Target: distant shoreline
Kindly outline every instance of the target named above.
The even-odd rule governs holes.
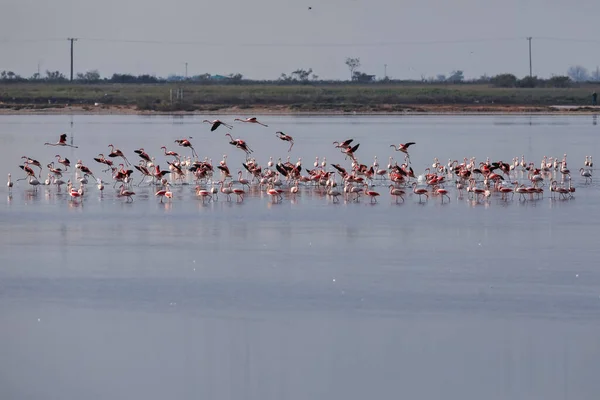
[[[443,104],[435,105],[404,105],[402,110],[388,110],[385,105],[379,110],[363,111],[365,110],[350,111],[346,108],[308,111],[299,111],[287,106],[253,107],[229,107],[220,109],[185,111],[155,111],[141,110],[134,106],[124,105],[74,106],[65,106],[38,108],[34,106],[1,104],[0,115],[138,115],[142,116],[161,115],[179,115],[183,116],[212,115],[235,115],[239,116],[258,115],[276,115],[281,116],[306,115],[325,116],[362,115],[366,116],[405,115],[589,115],[600,114],[600,107],[586,106],[541,106],[519,105],[472,105],[462,104],[447,105]]]
[[[447,85],[443,84],[377,84],[301,85],[251,84],[245,85],[147,84],[12,83],[0,85],[0,114],[31,114],[150,115],[231,115],[241,116],[264,115],[415,115],[442,114],[579,114],[600,112],[600,107],[591,107],[592,91],[600,91],[600,85],[587,85],[583,87],[555,88],[501,88],[486,84]]]

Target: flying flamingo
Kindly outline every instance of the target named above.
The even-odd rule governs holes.
[[[26,176],[23,178],[18,179],[17,181],[19,181],[27,179],[27,177],[31,176],[35,177],[35,173],[33,169],[26,163],[23,165],[18,166],[25,171],[23,172],[26,172]]]
[[[426,189],[421,188],[417,188],[417,182],[415,182],[412,184],[413,188],[413,193],[419,195],[419,202],[421,202],[421,196],[424,195],[425,195],[428,200],[428,193]]]
[[[40,175],[39,175],[41,178],[42,167],[39,161],[32,159],[26,156],[23,156],[20,158],[25,159],[25,163],[36,166],[40,169]]]
[[[399,144],[397,148],[396,147],[395,145],[391,145],[389,146],[394,148],[394,150],[402,152],[405,154],[405,162],[407,159],[410,163],[410,156],[408,152],[408,147],[416,143],[414,142],[409,142],[405,144]]]
[[[180,139],[173,141],[176,143],[180,146],[190,148],[192,151],[192,156],[196,157],[197,158],[198,156],[194,149],[189,140],[185,139]]]
[[[211,120],[204,120],[203,123],[208,123],[212,125],[211,130],[211,131],[215,131],[218,127],[222,125],[229,129],[232,129],[232,126],[225,123],[217,119],[218,120],[209,121]]]
[[[280,131],[276,132],[277,137],[284,141],[286,141],[290,142],[290,146],[288,150],[288,152],[290,152],[294,144],[294,139],[290,136]]]
[[[74,148],[78,148],[78,146],[70,145],[66,143],[67,138],[67,134],[61,134],[60,137],[59,141],[56,143],[47,143],[49,142],[44,143],[44,145],[55,146],[66,146]]]
[[[246,152],[247,156],[248,155],[253,152],[248,146],[244,140],[240,139],[233,139],[233,138],[230,133],[226,134],[225,135],[225,136],[229,136],[230,140],[230,144]]]
[[[267,127],[269,126],[258,121],[256,117],[248,117],[250,118],[242,119],[237,118],[233,120],[247,123],[253,123],[258,124]]]
[[[392,184],[390,186],[389,184],[390,191],[390,195],[391,195],[395,197],[396,203],[398,203],[398,198],[402,198],[402,202],[404,202],[404,199],[403,195],[405,194],[405,191],[401,189],[397,188]]]
[[[137,150],[134,150],[135,153],[139,155],[140,158],[147,162],[151,162],[151,158],[150,157],[145,151],[143,148],[141,148]]]
[[[132,202],[134,201],[132,196],[135,195],[135,192],[128,190],[126,190],[124,185],[121,185],[120,190],[119,196],[121,197],[125,197],[127,198],[127,202]]]
[[[164,155],[167,156],[172,156],[178,159],[180,158],[180,155],[177,153],[173,151],[167,151],[167,150],[166,146],[161,146],[161,150],[162,148],[164,151]]]
[[[342,142],[334,141],[333,144],[337,148],[339,148],[343,150],[349,148],[350,148],[350,144],[352,143],[354,139],[348,139]]]
[[[110,144],[107,146],[111,148],[111,151],[109,157],[115,158],[113,157],[120,157],[124,160],[126,165],[128,166],[131,165],[121,150],[117,149],[115,149],[115,146],[111,144]]]

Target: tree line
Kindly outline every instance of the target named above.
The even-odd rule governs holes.
[[[209,84],[309,84],[372,83],[441,84],[489,84],[496,87],[511,88],[562,87],[570,87],[573,83],[592,82],[600,82],[600,71],[598,67],[592,72],[581,66],[573,66],[569,68],[566,75],[554,76],[546,79],[535,76],[519,78],[513,74],[507,73],[490,76],[485,75],[475,79],[465,79],[463,70],[452,70],[448,75],[439,74],[434,77],[421,76],[420,80],[395,79],[387,76],[377,80],[375,75],[369,74],[360,70],[361,66],[360,58],[347,57],[345,63],[350,73],[350,80],[324,80],[314,73],[312,68],[299,68],[289,73],[283,73],[275,80],[258,80],[248,79],[239,73],[231,74],[224,76],[205,73],[188,77],[173,74],[166,77],[159,77],[147,74],[138,75],[115,73],[111,76],[102,78],[98,70],[94,70],[76,74],[74,81],[78,83],[112,83],[129,84],[133,83],[152,84],[175,82],[183,82]],[[61,72],[46,70],[44,76],[37,72],[27,79],[11,71],[0,71],[0,83],[33,82],[66,83],[70,80]]]

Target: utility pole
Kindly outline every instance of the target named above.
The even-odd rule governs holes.
[[[70,80],[72,83],[73,79],[73,70],[74,46],[74,41],[77,41],[77,38],[68,38],[67,41],[68,39],[71,43],[70,44]]]
[[[384,64],[384,79],[388,78],[387,77],[387,64]]]
[[[188,62],[185,62],[185,77],[187,80],[188,76]]]
[[[529,43],[529,73],[530,79],[532,76],[532,58],[531,47],[531,43],[532,37],[527,37],[527,39]]]

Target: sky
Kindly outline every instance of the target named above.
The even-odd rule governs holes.
[[[347,57],[360,57],[361,71],[381,78],[385,74],[394,79],[420,79],[462,70],[467,78],[511,72],[519,77],[529,74],[528,36],[532,37],[533,74],[542,77],[565,74],[570,65],[581,65],[593,71],[600,63],[600,2],[592,0],[505,0],[501,2],[478,0],[281,0],[222,0],[210,2],[199,0],[158,1],[154,0],[0,0],[0,71],[9,70],[28,77],[39,70],[58,70],[68,75],[70,49],[67,37],[80,38],[75,44],[75,73],[96,69],[105,77],[114,73],[153,74],[159,76],[184,73],[188,62],[188,75],[240,73],[251,79],[273,79],[301,68],[311,68],[321,79],[348,79],[350,74],[345,62]]]

